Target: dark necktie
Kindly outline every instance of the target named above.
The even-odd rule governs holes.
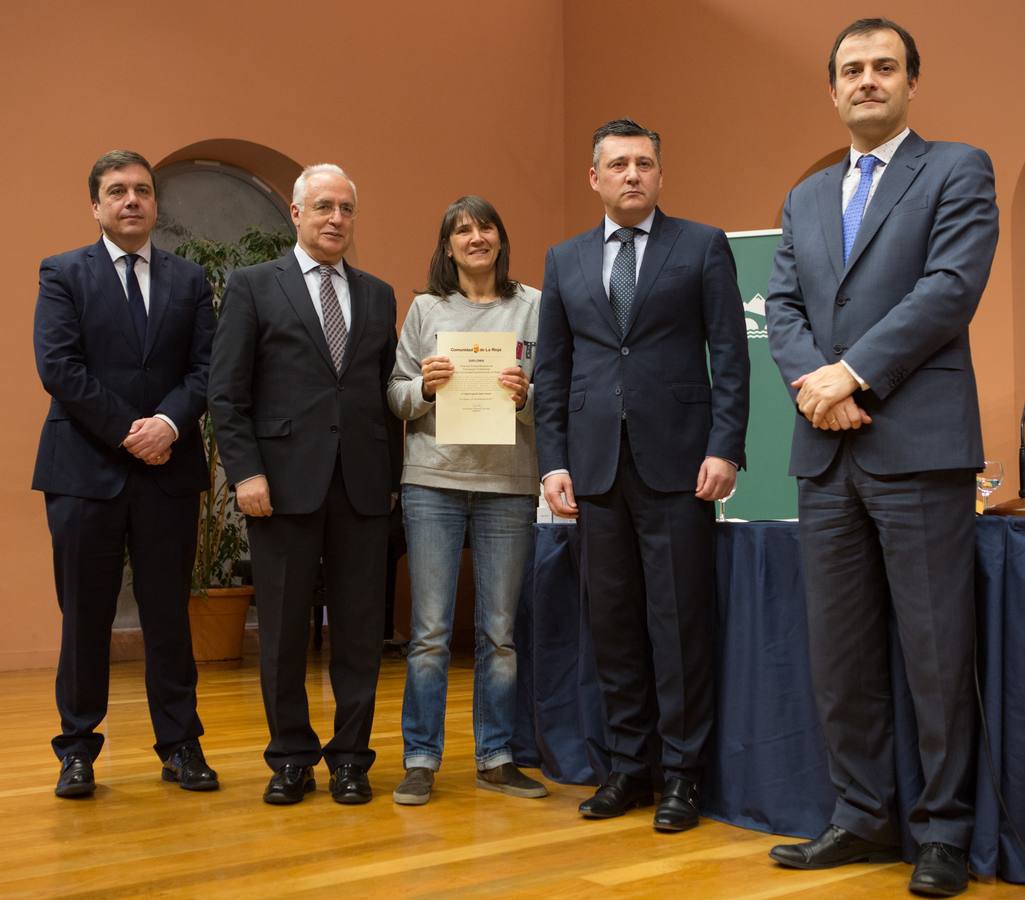
[[[148,317],[143,296],[134,268],[140,255],[130,253],[125,256],[126,264],[126,289],[130,315],[141,347],[145,349]]]
[[[626,326],[636,289],[636,257],[634,240],[635,228],[620,228],[611,236],[622,242],[614,260],[610,276],[609,291],[610,302],[621,332],[625,333]]]
[[[880,161],[872,155],[866,155],[859,158],[858,165],[861,172],[860,180],[855,193],[850,200],[843,216],[843,237],[844,241],[843,256],[845,265],[855,242],[865,210],[872,181],[872,176],[875,165]]]
[[[347,328],[338,298],[331,279],[334,268],[328,265],[320,265],[319,270],[321,277],[320,294],[325,334],[331,355],[336,371],[340,372],[348,336]]]

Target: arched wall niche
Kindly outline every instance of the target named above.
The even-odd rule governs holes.
[[[154,167],[159,169],[172,163],[193,160],[210,160],[228,164],[250,172],[272,189],[287,204],[291,199],[292,186],[304,166],[278,151],[256,143],[240,139],[220,138],[201,141],[183,147],[160,160]]]

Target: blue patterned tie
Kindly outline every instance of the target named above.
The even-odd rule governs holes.
[[[858,186],[843,215],[843,237],[844,241],[843,256],[845,266],[852,250],[863,217],[872,181],[872,176],[875,165],[880,161],[872,155],[865,155],[859,159],[858,164],[861,174]]]
[[[614,260],[610,276],[609,295],[612,308],[621,332],[625,334],[625,330],[636,288],[636,257],[634,241],[635,229],[624,227],[614,232],[612,237],[622,242]]]
[[[145,349],[148,317],[144,300],[134,267],[140,256],[130,253],[125,256],[126,264],[126,289],[130,314],[141,348]]]

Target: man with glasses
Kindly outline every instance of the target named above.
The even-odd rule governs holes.
[[[339,166],[323,164],[306,168],[295,183],[291,212],[298,244],[281,259],[236,271],[229,281],[214,346],[209,400],[224,468],[247,520],[260,625],[261,681],[270,734],[265,760],[274,772],[263,798],[270,804],[294,804],[315,788],[313,768],[322,757],[331,771],[330,792],[338,803],[359,804],[372,799],[367,772],[375,757],[369,743],[382,642],[388,522],[392,495],[397,489],[401,465],[401,426],[388,410],[384,392],[394,362],[396,303],[391,286],[343,262],[352,241],[357,203],[355,186]],[[322,564],[331,648],[330,676],[336,703],[334,734],[323,746],[310,724],[305,682],[311,600]]]

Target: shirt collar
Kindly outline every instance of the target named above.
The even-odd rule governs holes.
[[[615,231],[620,229],[622,226],[616,223],[606,215],[604,219],[604,239],[606,243]],[[648,235],[652,227],[655,214],[654,208],[648,216],[634,227]]]
[[[312,269],[317,269],[323,264],[315,260],[306,253],[298,243],[294,247],[294,253],[304,275],[308,274]],[[347,280],[347,276],[342,261],[335,265],[331,266],[336,274],[342,278]]]
[[[903,131],[882,145],[865,153],[858,152],[851,146],[850,151],[850,161],[848,170],[846,174],[850,175],[857,167],[861,157],[867,155],[874,155],[883,166],[889,164],[901,144],[910,133],[910,129],[906,127]]]
[[[102,240],[109,255],[112,261],[115,262],[128,255],[128,251],[122,249],[103,234]],[[134,253],[149,265],[152,255],[152,245],[149,239],[141,248]]]

